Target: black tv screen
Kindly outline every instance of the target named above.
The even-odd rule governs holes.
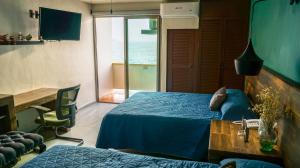
[[[58,10],[40,7],[40,19],[39,17],[40,24],[39,35],[45,40],[80,40],[81,18],[81,14],[79,13],[69,12]]]

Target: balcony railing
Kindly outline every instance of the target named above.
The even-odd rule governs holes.
[[[128,68],[129,78],[129,89],[132,90],[137,90],[154,91],[156,90],[157,78],[157,65],[153,64],[129,64],[129,70]],[[114,89],[124,89],[125,87],[125,79],[124,64],[122,63],[112,63],[113,77],[113,83]]]

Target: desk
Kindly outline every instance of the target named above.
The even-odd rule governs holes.
[[[51,102],[56,100],[56,97],[58,89],[52,88],[43,88],[35,90],[15,95],[14,96],[14,108],[16,113],[26,109],[30,107],[32,105],[40,105]]]
[[[0,132],[6,132],[14,130],[18,129],[17,128],[16,113],[25,110],[31,106],[32,105],[46,105],[47,107],[54,108],[57,93],[58,89],[52,88],[40,88],[42,89],[38,89],[23,93],[15,95],[6,95],[0,94],[0,119],[3,121],[0,121],[0,128],[3,128],[3,130],[0,129]]]
[[[14,104],[13,97],[12,95],[8,95],[0,94],[0,134],[4,133],[11,130],[15,130],[16,128],[16,117],[14,111]]]

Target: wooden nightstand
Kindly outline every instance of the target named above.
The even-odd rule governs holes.
[[[260,146],[258,134],[257,129],[249,129],[249,142],[245,143],[243,136],[238,136],[237,133],[240,127],[240,125],[233,124],[229,121],[212,120],[210,130],[209,151],[208,158],[210,162],[217,163],[223,159],[228,158],[241,158],[250,159],[261,160],[278,164],[282,166],[282,161],[281,154],[276,145],[275,148],[271,153],[265,153],[260,150]]]

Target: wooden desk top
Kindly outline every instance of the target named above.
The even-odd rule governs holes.
[[[229,121],[222,121],[212,120],[211,123],[210,132],[209,151],[214,154],[218,153],[223,156],[236,157],[240,156],[241,157],[248,158],[272,160],[281,160],[281,154],[276,145],[275,148],[271,153],[265,153],[260,150],[260,146],[259,137],[257,129],[249,129],[249,142],[245,143],[243,136],[238,136],[237,133],[240,127],[240,125],[233,124]]]
[[[0,106],[7,105],[14,106],[13,97],[12,95],[2,94],[0,94]]]
[[[42,89],[38,89],[24,93],[19,94],[15,95],[14,96],[15,111],[18,112],[23,110],[31,106],[32,105],[38,105],[49,102],[56,99],[56,97],[58,89],[52,88],[40,88]]]
[[[0,95],[0,100],[3,99],[5,99],[11,97],[13,95],[1,94]]]

